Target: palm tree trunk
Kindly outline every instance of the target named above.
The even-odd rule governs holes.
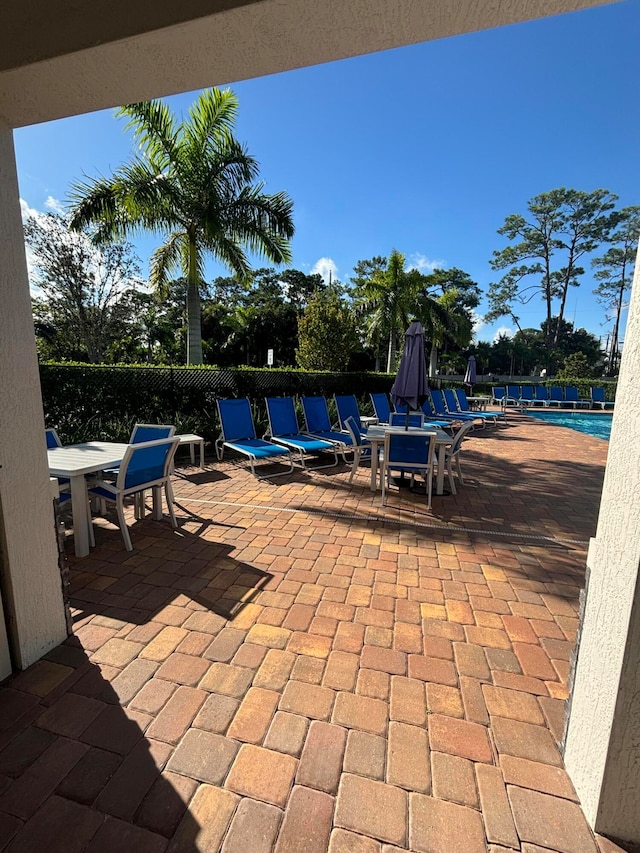
[[[189,239],[189,271],[188,275],[186,309],[187,307],[187,365],[198,365],[203,363],[201,328],[201,308],[196,258],[196,246],[194,238]]]
[[[438,358],[438,350],[437,345],[433,344],[430,352],[429,373],[429,377],[432,379],[436,377],[437,364]]]
[[[387,373],[391,373],[394,369],[395,357],[395,330],[392,329],[389,336],[388,352],[387,363]]]

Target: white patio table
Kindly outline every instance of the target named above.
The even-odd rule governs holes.
[[[443,495],[444,489],[445,450],[447,446],[452,445],[453,437],[439,428],[430,428],[410,427],[406,431],[404,427],[396,426],[387,426],[378,425],[369,427],[366,433],[366,439],[371,443],[371,482],[370,487],[373,492],[377,489],[379,446],[384,443],[385,433],[406,433],[419,435],[432,434],[436,436],[436,451],[438,455],[438,465],[436,487],[436,495]]]
[[[54,448],[47,450],[50,476],[69,478],[71,491],[75,550],[76,556],[83,557],[89,555],[89,526],[91,522],[87,510],[87,491],[85,475],[92,474],[118,466],[122,462],[128,444],[105,442],[90,442],[88,443]]]

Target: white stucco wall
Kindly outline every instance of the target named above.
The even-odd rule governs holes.
[[[20,210],[12,131],[0,122],[0,466],[0,493],[2,533],[0,540],[2,551],[4,609],[9,621],[15,659],[18,666],[26,667],[66,637],[66,628],[53,519],[48,468],[46,462],[43,414]]]
[[[596,537],[591,542],[587,562],[590,574],[565,750],[565,762],[588,820],[597,831],[625,840],[640,841],[640,606],[638,585],[640,561],[640,420],[638,416],[640,364],[640,256],[636,266],[627,326]]]
[[[347,0],[265,0],[152,31],[155,24],[151,5],[148,21],[149,32],[84,49],[71,50],[68,31],[65,55],[0,72],[0,116],[15,127],[123,104],[227,83],[373,52],[604,4],[613,0]],[[81,27],[82,11],[78,10],[77,26]],[[20,6],[16,3],[13,15],[20,15]],[[78,38],[79,44],[85,46],[86,40]],[[31,28],[24,29],[27,39]]]

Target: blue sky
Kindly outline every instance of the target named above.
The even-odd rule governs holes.
[[[589,191],[602,186],[619,195],[619,206],[640,204],[640,113],[638,108],[640,0],[627,0],[613,5],[417,45],[239,83],[229,82],[240,102],[236,133],[258,160],[268,191],[286,190],[294,201],[293,267],[308,271],[333,267],[335,277],[347,281],[357,260],[400,250],[410,263],[428,270],[435,265],[465,269],[485,291],[496,276],[488,265],[493,251],[506,245],[496,232],[510,212],[526,213],[526,202],[536,194],[561,186]],[[107,174],[129,156],[132,144],[111,110],[17,130],[15,136],[21,195],[27,207],[45,211],[48,198],[64,201],[71,181],[85,175]],[[592,294],[593,282],[588,268],[581,287],[569,295],[565,317],[599,336],[607,333],[603,312]],[[544,303],[537,299],[520,312],[523,326],[540,326]],[[509,318],[480,328],[478,338],[491,341],[498,329],[512,327]],[[145,238],[136,242],[145,273],[155,242]],[[187,94],[168,99],[175,112],[186,111],[194,96]],[[226,274],[223,268],[211,263],[208,276]]]

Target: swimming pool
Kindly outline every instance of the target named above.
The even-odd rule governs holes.
[[[595,437],[609,440],[611,430],[612,414],[587,412],[578,410],[573,412],[559,411],[545,411],[529,409],[527,414],[535,418],[583,432]]]

